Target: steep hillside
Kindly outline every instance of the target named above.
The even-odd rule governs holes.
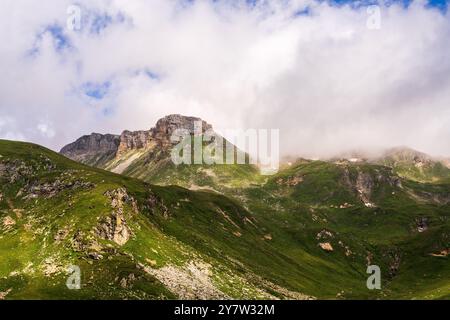
[[[423,184],[398,177],[390,168],[361,163],[344,163],[338,164],[316,161],[303,161],[271,178],[262,188],[251,188],[246,190],[240,198],[243,204],[271,227],[273,245],[293,254],[301,248],[320,257],[320,247],[325,248],[331,256],[338,257],[345,261],[351,260],[381,266],[384,277],[384,290],[380,293],[380,297],[425,298],[450,298],[450,265],[448,258],[450,243],[450,184]],[[351,292],[345,291],[342,296],[352,296]]]
[[[315,257],[300,249],[301,255],[292,256],[273,246],[265,225],[260,223],[257,217],[236,202],[216,193],[191,191],[177,187],[155,187],[140,181],[78,164],[36,145],[4,141],[0,141],[0,177],[1,181],[0,226],[0,290],[2,298],[13,299],[21,298],[142,299],[187,298],[195,299],[226,298],[280,298],[305,299],[313,295],[319,297],[333,297],[339,288],[338,283],[342,283],[360,293],[364,290],[364,278],[351,264],[324,256]],[[67,290],[66,283],[70,264],[81,268],[81,290]],[[331,285],[321,282],[326,278],[331,279]]]
[[[286,262],[284,256],[276,252],[261,239],[263,235],[254,222],[250,213],[232,201],[222,196],[209,193],[196,193],[176,187],[153,187],[143,182],[95,169],[73,162],[46,149],[30,144],[0,141],[0,260],[0,297],[11,299],[21,298],[146,299],[183,298],[268,298],[283,297],[306,298],[303,294],[294,292],[301,286],[290,286],[293,292],[276,285],[283,282],[284,274],[282,270],[295,270],[294,266]],[[81,290],[67,290],[66,283],[70,264],[81,268]],[[259,267],[260,262],[265,262],[263,267]]]
[[[268,179],[265,183],[228,190],[228,196],[206,191],[191,191],[178,187],[152,186],[142,181],[78,164],[38,146],[0,140],[0,222],[0,293],[3,298],[100,298],[156,299],[167,298],[288,298],[292,299],[319,298],[450,298],[450,266],[448,256],[450,246],[449,203],[449,186],[444,184],[424,184],[400,178],[390,168],[365,164],[338,164],[316,161],[303,161]],[[382,269],[383,291],[371,291],[366,288],[367,264],[378,264]],[[82,290],[66,289],[67,269],[71,265],[80,266],[82,274]]]

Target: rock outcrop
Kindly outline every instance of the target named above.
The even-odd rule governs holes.
[[[200,261],[192,261],[181,267],[179,266],[169,265],[159,269],[156,269],[145,267],[145,271],[155,277],[160,281],[168,288],[172,291],[177,293],[180,299],[185,300],[220,300],[229,299],[231,298],[219,290],[212,281],[212,273],[211,266]]]
[[[342,171],[340,182],[353,193],[354,193],[365,206],[369,208],[376,208],[377,206],[372,199],[374,194],[381,188],[385,188],[389,187],[397,189],[403,189],[402,180],[394,173],[392,169],[379,167],[372,170],[368,170],[364,166],[356,165],[351,165],[345,164]],[[345,203],[339,206],[331,206],[335,208],[345,209],[353,207],[353,204],[349,203]]]
[[[124,131],[120,137],[120,143],[117,152],[116,157],[128,152],[128,151],[133,150],[144,149],[148,148],[152,145],[154,140],[152,136],[152,131],[138,131],[134,132],[128,131]]]
[[[95,233],[101,238],[112,241],[121,246],[127,243],[131,236],[132,232],[128,225],[125,217],[124,204],[129,204],[135,213],[137,213],[137,204],[133,197],[129,196],[125,189],[120,188],[116,190],[106,192],[105,194],[111,201],[111,206],[113,210],[110,216],[106,217],[95,229]]]
[[[37,198],[42,197],[48,199],[56,196],[60,193],[65,190],[89,190],[95,188],[95,184],[89,182],[78,180],[67,180],[58,178],[55,181],[38,184],[30,184],[20,190],[19,191],[18,196],[22,196],[22,199],[28,200]]]
[[[320,248],[327,252],[333,252],[334,250],[331,244],[332,243],[327,242],[325,243],[319,243]]]
[[[421,218],[416,218],[415,222],[416,228],[416,230],[420,233],[427,231],[429,228],[429,221],[427,217],[419,217]]]
[[[203,133],[209,130],[212,130],[212,126],[206,122],[199,118],[193,117],[187,117],[179,115],[171,115],[161,119],[157,122],[156,126],[152,131],[154,139],[157,141],[158,145],[162,147],[166,147],[172,145],[172,142],[170,141],[171,137],[175,132],[177,130],[187,130],[190,134]]]
[[[371,175],[367,173],[359,172],[358,173],[356,184],[357,191],[361,200],[364,204],[367,207],[372,208],[376,206],[370,201],[372,190],[374,186],[374,182]]]
[[[5,179],[10,183],[14,183],[20,179],[24,177],[29,177],[33,175],[33,167],[29,166],[24,161],[0,161],[0,179]]]

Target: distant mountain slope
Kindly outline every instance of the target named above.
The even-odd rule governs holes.
[[[435,159],[428,155],[409,148],[395,148],[387,151],[383,156],[376,160],[377,163],[391,167],[400,175],[407,178],[421,182],[450,182],[450,170],[445,161],[440,159]]]
[[[346,152],[327,160],[334,163],[344,162],[357,163],[366,163],[385,166],[392,168],[394,172],[402,177],[419,182],[436,183],[450,183],[450,168],[448,159],[433,157],[422,152],[406,147],[397,147],[385,150],[373,151],[358,150]]]

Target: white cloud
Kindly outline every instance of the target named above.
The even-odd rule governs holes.
[[[62,31],[68,45],[61,47],[60,34],[44,31],[50,26],[66,26],[66,11],[71,1],[4,0],[0,4],[0,37],[4,43],[0,48],[0,117],[14,119],[0,126],[0,137],[19,137],[57,149],[79,136],[94,131],[118,133],[125,129],[144,129],[153,126],[158,118],[171,113],[179,113],[199,116],[221,128],[280,128],[283,151],[313,156],[328,154],[350,148],[407,145],[435,154],[450,155],[450,45],[448,41],[450,18],[437,10],[426,9],[423,2],[416,2],[407,9],[399,5],[382,8],[381,30],[370,30],[366,27],[368,16],[365,8],[355,9],[333,6],[308,0],[274,1],[251,8],[242,1],[197,1],[192,4],[173,0],[136,0],[127,2],[116,0],[78,1],[82,6],[82,32]],[[85,96],[82,91],[87,83],[102,87],[101,99]],[[308,6],[310,14],[293,17]]]
[[[55,136],[55,132],[52,127],[52,126],[46,123],[39,123],[37,127],[38,131],[40,132],[43,137],[48,138],[52,138]]]

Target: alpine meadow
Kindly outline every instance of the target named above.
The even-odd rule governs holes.
[[[292,300],[300,304],[299,300],[450,300],[450,19],[447,0],[392,1],[304,0],[136,0],[60,1],[2,0],[0,14],[0,82],[0,300],[134,300],[179,302],[171,312],[177,318],[207,318],[217,311],[231,316],[278,315],[281,309],[276,300]],[[213,308],[201,301],[241,301]]]

